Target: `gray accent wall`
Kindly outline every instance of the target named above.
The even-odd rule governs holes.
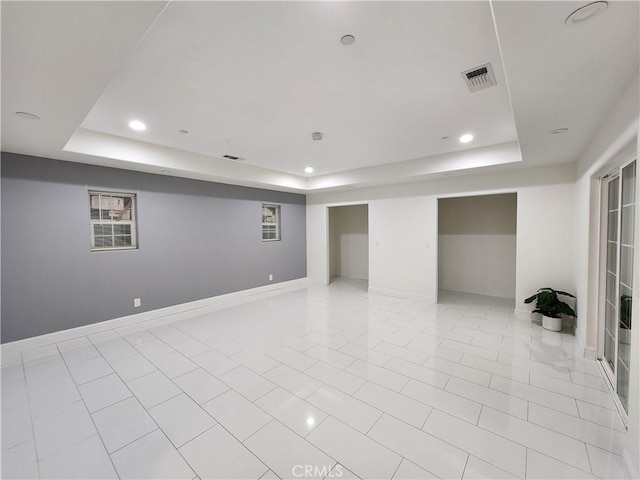
[[[1,339],[3,343],[250,288],[306,277],[306,197],[302,195],[228,185],[33,157],[3,152],[1,160],[2,238],[2,293]],[[138,250],[90,252],[88,190],[115,191],[137,194]],[[281,204],[281,241],[263,242],[261,235],[261,203]],[[133,300],[141,297],[142,307],[133,308]]]

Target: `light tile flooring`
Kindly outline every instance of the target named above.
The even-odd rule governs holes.
[[[381,478],[622,478],[620,455],[626,433],[596,363],[579,358],[572,335],[545,331],[532,322],[513,319],[513,301],[442,291],[438,306],[366,293],[366,283],[339,279],[327,287],[314,287],[221,310],[185,320],[118,329],[24,352],[20,361],[2,364],[2,478]]]

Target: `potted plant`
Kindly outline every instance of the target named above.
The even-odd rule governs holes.
[[[575,311],[566,303],[559,298],[559,295],[574,298],[576,297],[568,292],[558,291],[548,287],[538,289],[537,293],[524,300],[524,303],[528,304],[536,300],[536,307],[533,313],[541,313],[543,320],[542,324],[543,328],[554,331],[561,331],[562,327],[562,321],[561,314],[576,316]]]

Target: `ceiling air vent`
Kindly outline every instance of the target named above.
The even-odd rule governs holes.
[[[222,158],[226,158],[231,160],[240,161],[244,160],[245,159],[237,156],[227,154],[222,156],[224,157]]]
[[[490,63],[488,63],[463,72],[461,73],[471,93],[480,90],[496,85],[495,77]]]

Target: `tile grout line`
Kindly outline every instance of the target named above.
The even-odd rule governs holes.
[[[100,432],[88,407],[86,404],[84,397],[80,391],[78,385],[76,385],[76,389],[85,408],[87,412],[87,414],[91,421],[96,433],[98,436],[111,465],[118,478],[121,478],[119,473],[108,450]],[[88,338],[89,337],[85,337],[90,343],[90,345],[98,351],[100,357],[112,368],[110,363],[102,356],[102,354]],[[63,361],[68,372],[73,380],[69,366],[66,360],[62,354],[62,352],[60,352]],[[116,374],[115,370],[113,373]],[[58,346],[58,350],[60,350]],[[103,378],[105,377],[100,377]],[[69,448],[65,449],[66,450]]]
[[[24,358],[21,352],[20,357],[20,361],[24,379],[25,385],[25,391],[27,399],[27,404],[31,427],[31,432],[34,449],[35,457],[36,471],[39,478],[41,478],[40,467],[40,462],[38,453],[38,449],[36,439],[35,430],[34,419],[31,406],[31,399],[29,393],[29,387],[27,381],[26,368],[24,364]],[[56,346],[56,348],[59,353],[59,350]]]
[[[120,475],[114,463],[113,462],[112,455],[126,447],[131,445],[137,441],[156,431],[156,430],[160,430],[166,439],[174,448],[183,460],[188,467],[198,476],[192,466],[184,457],[179,450],[168,437],[166,433],[164,432],[155,419],[150,413],[148,409],[143,405],[134,393],[130,388],[128,384],[122,379],[118,373],[114,369],[114,375],[116,375],[124,385],[128,389],[131,394],[131,396],[113,404],[103,408],[103,410],[118,403],[124,402],[130,398],[135,398],[136,402],[142,407],[146,414],[156,426],[156,429],[151,431],[113,451],[114,452],[109,452],[104,443],[104,440],[97,427],[93,418],[93,413],[88,413],[91,419],[102,442],[106,452],[114,468],[114,470],[120,479]],[[173,380],[168,377],[162,372],[160,370],[156,370],[166,377],[176,388],[186,395],[186,392],[183,392],[181,388],[174,383]],[[160,405],[165,402],[181,394],[177,394],[161,402],[154,406]],[[138,353],[150,361],[145,355],[138,351]],[[111,363],[106,359],[105,360],[111,367]],[[146,375],[149,375],[156,372],[151,372]],[[215,425],[207,429],[208,430],[214,427]],[[132,346],[136,351],[139,350]],[[81,396],[81,397],[84,402],[84,397]],[[119,337],[126,341],[123,337]],[[95,345],[93,346],[99,351]],[[85,408],[88,410],[85,403]],[[112,331],[117,334],[115,330]],[[127,344],[131,345],[127,341]],[[206,410],[203,409],[207,414]],[[98,352],[101,354],[103,352]],[[215,418],[213,419],[217,422]],[[158,340],[162,341],[161,339]]]

